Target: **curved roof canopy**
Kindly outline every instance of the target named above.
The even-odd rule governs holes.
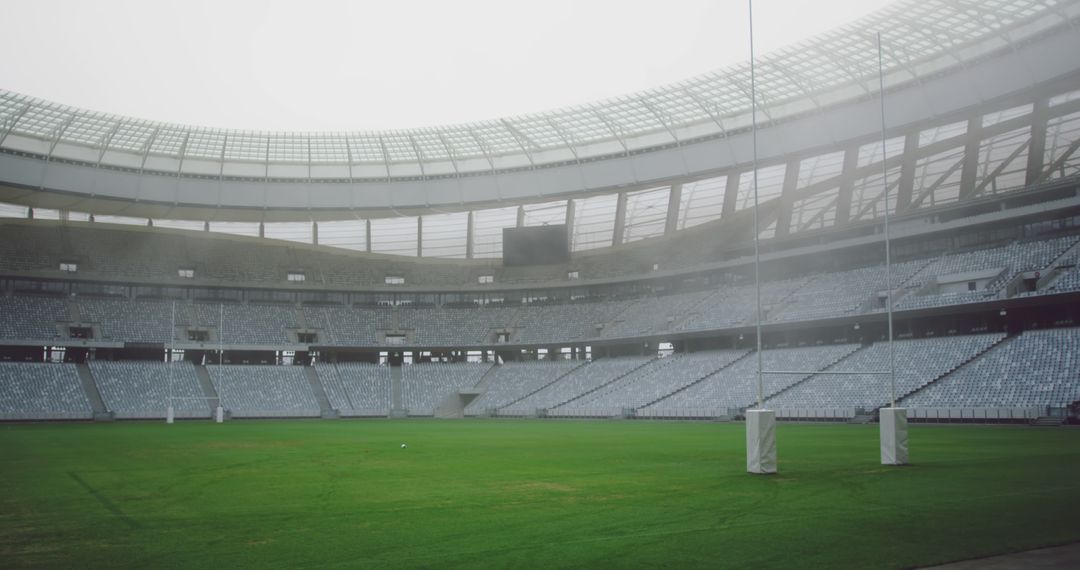
[[[165,123],[87,111],[0,90],[0,149],[121,168],[206,176],[343,181],[411,176],[430,178],[568,163],[626,154],[720,136],[750,127],[750,70],[748,61],[667,86],[569,108],[475,123],[377,132],[272,132],[229,130]],[[873,95],[878,91],[876,30],[883,35],[886,89],[914,82],[1035,38],[1042,32],[1076,17],[1077,0],[905,0],[843,27],[759,59],[756,69],[761,121],[776,121]],[[291,166],[272,173],[273,165]]]

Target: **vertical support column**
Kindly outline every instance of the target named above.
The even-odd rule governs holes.
[[[881,465],[904,465],[908,463],[908,433],[907,410],[903,408],[893,408],[881,408],[879,412],[880,428]]]
[[[738,192],[740,177],[745,173],[735,172],[727,176],[721,218],[726,218],[735,213],[737,205]],[[746,174],[753,176],[753,172],[747,172]]]
[[[981,115],[968,119],[966,138],[959,193],[959,199],[963,200],[972,196],[976,187],[978,173],[980,144],[982,135]]]
[[[312,232],[312,245],[319,245],[318,227],[318,223],[315,221],[313,221],[311,230]]]
[[[858,166],[859,146],[846,148],[843,161],[842,168],[841,180],[838,191],[836,216],[835,221],[835,226],[841,226],[849,222],[850,216],[851,205],[855,176],[854,174]]]
[[[898,214],[909,209],[912,201],[916,160],[916,154],[919,142],[919,135],[918,131],[911,131],[906,134],[901,166],[900,178],[898,183],[897,196],[897,205],[896,210]]]
[[[665,223],[665,236],[677,230],[681,203],[681,197],[683,186],[680,182],[671,186],[670,190]]]
[[[792,212],[794,200],[792,196],[796,189],[801,161],[792,158],[786,165],[785,174],[779,206],[778,216],[775,234],[778,238],[790,234],[790,228],[792,217]]]
[[[264,238],[265,236],[265,223],[261,221],[260,220],[258,227],[258,237],[260,238]]]
[[[570,246],[570,250],[573,251],[574,247],[573,239],[575,234],[574,228],[575,218],[575,203],[573,199],[568,199],[566,206],[565,224],[568,232],[568,242]]]
[[[516,227],[520,228],[525,226],[525,213],[523,205],[519,205],[517,209]]]
[[[771,410],[765,410],[753,409],[746,412],[747,472],[757,474],[771,474],[777,472],[777,456],[775,426],[775,412]]]
[[[204,221],[204,226],[203,231],[205,232],[209,232],[210,230],[210,225],[208,221]],[[260,227],[261,229],[261,225],[260,223]]]
[[[1025,183],[1029,185],[1035,184],[1042,175],[1044,166],[1047,124],[1048,120],[1048,100],[1041,98],[1035,101],[1032,116],[1031,138],[1028,153],[1025,179]]]
[[[417,257],[423,257],[423,216],[417,216]]]
[[[474,211],[469,211],[467,216],[466,237],[466,259],[472,259],[474,256]]]
[[[371,239],[372,235],[371,224],[371,220],[365,220],[365,236],[366,252],[371,254],[372,250],[372,241]]]
[[[613,246],[623,243],[624,238],[625,220],[627,196],[626,192],[620,192],[617,196],[615,219],[612,240]]]

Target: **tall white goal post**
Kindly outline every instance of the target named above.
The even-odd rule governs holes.
[[[775,411],[765,408],[763,380],[764,374],[784,374],[805,376],[822,373],[817,370],[764,370],[762,338],[762,308],[760,274],[760,233],[757,155],[757,105],[753,18],[753,0],[748,0],[750,55],[750,79],[753,191],[753,246],[754,250],[756,359],[757,363],[757,393],[756,408],[745,411],[746,427],[747,472],[755,474],[771,474],[777,472],[776,422]],[[882,183],[883,187],[885,266],[889,367],[887,371],[852,371],[842,372],[830,371],[829,374],[887,375],[890,379],[890,407],[879,410],[880,434],[880,456],[882,465],[903,465],[908,463],[907,417],[905,409],[896,407],[896,372],[893,315],[893,285],[891,271],[891,246],[889,224],[889,191],[887,175],[885,97],[881,33],[877,32],[878,67],[882,157]]]

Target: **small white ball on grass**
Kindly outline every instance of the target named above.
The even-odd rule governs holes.
[[[404,442],[403,444],[402,442],[401,447],[403,449],[407,448],[407,446]]]

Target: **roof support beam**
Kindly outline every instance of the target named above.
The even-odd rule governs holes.
[[[983,180],[975,187],[969,198],[973,198],[981,194],[987,187],[992,185],[997,177],[1021,154],[1030,147],[1031,141],[1030,139],[1019,145],[1009,154],[995,169],[985,176]]]
[[[676,145],[676,146],[682,147],[682,142],[670,124],[669,119],[659,110],[645,98],[641,97],[637,101],[649,111],[657,120],[663,128],[672,138]]]
[[[457,162],[457,156],[455,150],[448,142],[441,132],[436,132],[437,137],[446,151],[456,175],[460,177],[460,171]]]
[[[422,178],[425,179],[427,178],[426,174],[426,170],[424,166],[425,157],[424,156],[414,138],[412,135],[408,135],[408,139],[413,150],[417,158],[418,163],[421,173]]]
[[[617,196],[615,218],[612,239],[612,246],[620,245],[624,240],[626,214],[627,196],[627,192],[619,192]]]
[[[839,209],[840,196],[838,195],[819,208],[816,213],[801,224],[798,231],[805,231],[812,228],[813,224],[823,219],[829,210],[835,206]],[[834,220],[834,226],[836,223]]]
[[[100,148],[95,166],[96,168],[100,168],[104,156],[107,151],[111,141],[123,123],[122,121],[117,121],[107,134],[103,136],[99,143]]]
[[[967,139],[965,146],[959,193],[959,200],[966,200],[974,195],[980,159],[980,149],[982,137],[981,130],[981,116],[974,116],[967,121]]]
[[[349,181],[351,185],[354,181],[353,166],[354,158],[349,137],[344,137],[348,160],[348,165]]]
[[[842,177],[838,185],[837,204],[837,208],[834,225],[841,226],[847,224],[850,216],[851,203],[854,185],[854,179],[851,174],[855,171],[858,163],[859,146],[852,146],[845,150],[842,167]]]
[[[500,122],[507,130],[526,156],[530,164],[531,168],[535,169],[536,165],[533,156],[531,148],[536,146],[531,140],[518,130],[510,123],[505,119],[500,119]]]
[[[721,214],[721,218],[727,218],[733,215],[737,210],[737,203],[740,179],[743,174],[753,175],[752,171],[744,172],[732,172],[727,175]]]
[[[469,211],[467,216],[466,233],[466,248],[465,255],[466,259],[473,259],[474,255],[474,211]]]
[[[1029,185],[1036,183],[1043,171],[1043,166],[1045,158],[1047,126],[1048,120],[1048,99],[1041,97],[1034,102],[1032,114],[1032,123],[1029,154],[1028,152],[1025,179],[1025,183]]]
[[[576,208],[574,199],[568,199],[566,204],[565,219],[565,223],[568,234],[571,252],[575,250],[574,238],[576,234],[575,229]]]
[[[575,143],[572,139],[554,120],[549,117],[545,119],[546,121],[556,133],[560,139],[568,148],[580,166],[581,160]]]
[[[190,131],[186,131],[181,145],[178,151],[178,165],[176,175],[177,178],[181,178],[184,159],[186,154],[186,150],[190,137]],[[267,163],[269,166],[269,161]]]
[[[791,159],[786,165],[785,174],[780,198],[778,206],[778,215],[775,236],[782,237],[789,234],[792,217],[792,211],[794,203],[793,195],[796,190],[801,162],[796,159]]]
[[[145,168],[145,164],[151,149],[160,131],[160,128],[155,128],[151,135],[144,144],[141,159],[139,172],[142,174]]]
[[[417,239],[416,256],[419,258],[423,257],[423,216],[417,216],[417,227],[416,231],[417,233],[416,237]]]
[[[1062,169],[1068,160],[1080,147],[1080,137],[1078,139],[1072,142],[1069,146],[1054,162],[1050,164],[1040,177],[1038,182],[1042,182],[1048,180],[1055,171]]]
[[[493,157],[484,141],[482,140],[472,128],[468,128],[467,131],[471,137],[480,149],[488,163],[492,172],[495,173],[495,167]]]
[[[905,137],[897,196],[897,212],[902,213],[910,209],[913,195],[917,151],[919,142],[919,133],[916,129],[907,133]]]
[[[386,175],[386,180],[388,184],[391,180],[390,159],[383,137],[381,135],[378,137],[379,145],[380,149],[384,159],[384,167]]]
[[[629,148],[618,129],[616,127],[610,120],[597,109],[592,109],[592,113],[601,121],[623,148],[625,156],[629,157]]]
[[[929,185],[920,191],[919,195],[913,199],[911,207],[913,209],[919,208],[927,198],[932,196],[937,189],[942,186],[944,182],[958,170],[960,170],[966,162],[965,157],[961,157]],[[932,205],[937,201],[931,200]]]
[[[67,129],[72,123],[76,117],[76,116],[73,112],[57,130],[50,144],[49,149],[46,155],[46,162],[50,161],[53,153],[55,149],[58,145],[62,137]]]
[[[31,103],[26,103],[17,115],[12,118],[10,124],[6,126],[0,138],[0,146],[4,143],[17,124],[31,107]]]
[[[664,234],[669,235],[677,230],[683,183],[674,183],[670,189],[666,214]]]

